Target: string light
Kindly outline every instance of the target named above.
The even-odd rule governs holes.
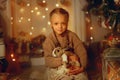
[[[30,3],[27,3],[28,8],[30,5]]]
[[[38,7],[35,7],[35,10],[38,10]]]
[[[13,17],[11,17],[11,20],[13,20]]]
[[[20,11],[22,14],[24,12],[24,8],[21,8]]]
[[[14,59],[13,57],[12,61],[16,61],[15,57]]]
[[[91,35],[90,40],[93,40],[93,37]]]
[[[41,2],[46,3],[46,1],[44,0]]]
[[[31,13],[35,12],[33,11],[35,10],[31,10]]]
[[[34,28],[35,27],[31,27],[32,31]]]
[[[46,11],[48,11],[48,8],[45,8]]]
[[[93,27],[90,27],[90,30],[93,30]]]
[[[29,17],[28,19],[29,23],[31,20]]]
[[[23,21],[19,20],[17,21],[20,23]]]
[[[58,7],[59,7],[59,4],[57,2],[55,6]]]
[[[45,18],[47,16],[43,15],[42,18]]]
[[[32,35],[34,33],[31,32],[28,34]]]
[[[49,26],[51,24],[49,20],[48,23]]]
[[[39,15],[40,15],[40,14],[39,10],[36,14]]]

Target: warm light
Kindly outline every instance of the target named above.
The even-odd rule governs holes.
[[[28,19],[29,23],[31,20],[29,17]]]
[[[46,28],[42,28],[42,31],[46,31]]]
[[[17,21],[20,23],[23,21],[19,20]]]
[[[40,15],[40,12],[37,12],[37,15]]]
[[[56,7],[59,7],[59,4],[57,2]]]
[[[14,59],[13,57],[12,61],[16,61],[15,57]]]
[[[24,12],[24,8],[22,8],[21,7],[20,12]]]
[[[109,25],[109,29],[112,29],[111,25],[110,27]]]
[[[48,11],[48,8],[45,8],[46,11]]]
[[[11,17],[11,20],[13,20],[13,17]]]
[[[90,23],[90,19],[88,18],[86,18],[86,20],[89,24]]]
[[[42,18],[45,18],[47,16],[43,15]]]
[[[34,28],[35,27],[31,27],[32,31]]]
[[[51,24],[49,20],[48,23],[49,26]]]
[[[44,0],[41,2],[46,3],[46,1]]]
[[[88,11],[84,12],[87,14],[88,14]]]
[[[14,54],[11,54],[12,59],[14,56]]]
[[[38,7],[35,7],[35,10],[38,10]]]
[[[93,40],[93,37],[91,35],[90,39]]]
[[[28,34],[32,35],[34,33],[31,32]]]
[[[90,30],[93,30],[93,27],[90,27]]]
[[[13,22],[10,23],[13,24]]]
[[[35,12],[33,11],[35,10],[31,10],[31,13]]]
[[[27,3],[28,8],[30,5],[30,3]]]
[[[23,17],[19,18],[22,20],[23,20]]]

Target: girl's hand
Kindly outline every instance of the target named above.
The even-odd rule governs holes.
[[[69,68],[68,76],[69,75],[75,75],[84,71],[83,67],[73,66]]]

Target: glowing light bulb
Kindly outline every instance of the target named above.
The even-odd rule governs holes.
[[[17,21],[20,23],[23,21],[19,20]]]
[[[40,12],[35,13],[38,15],[40,15]]]
[[[57,2],[55,6],[58,7],[59,7],[59,4]]]
[[[31,32],[28,34],[32,35],[34,33]]]
[[[44,0],[41,2],[46,3],[46,1]]]
[[[49,26],[51,24],[49,20],[48,23]]]
[[[12,59],[14,56],[14,54],[11,54]]]
[[[38,10],[38,7],[35,7],[35,10]]]
[[[22,20],[23,20],[23,17],[19,18]]]
[[[13,20],[13,17],[11,17],[11,20]]]
[[[93,30],[93,27],[90,27],[90,30]]]
[[[31,10],[31,13],[35,12],[33,11],[35,10]]]
[[[93,40],[93,37],[91,35],[90,39]]]
[[[16,61],[15,57],[14,59],[13,57],[12,61]]]
[[[24,8],[21,8],[20,11],[22,14],[24,12]]]
[[[45,18],[47,16],[43,15],[42,18]]]
[[[29,23],[31,20],[29,17],[28,19]]]
[[[34,28],[35,27],[31,27],[32,31]]]
[[[46,11],[48,11],[48,8],[45,8]]]
[[[30,3],[27,3],[28,8],[30,5]]]

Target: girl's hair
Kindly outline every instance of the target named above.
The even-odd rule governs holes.
[[[50,17],[51,19],[52,15],[56,13],[65,15],[68,20],[69,18],[69,14],[65,9],[61,8],[57,8],[53,9],[50,13]]]

